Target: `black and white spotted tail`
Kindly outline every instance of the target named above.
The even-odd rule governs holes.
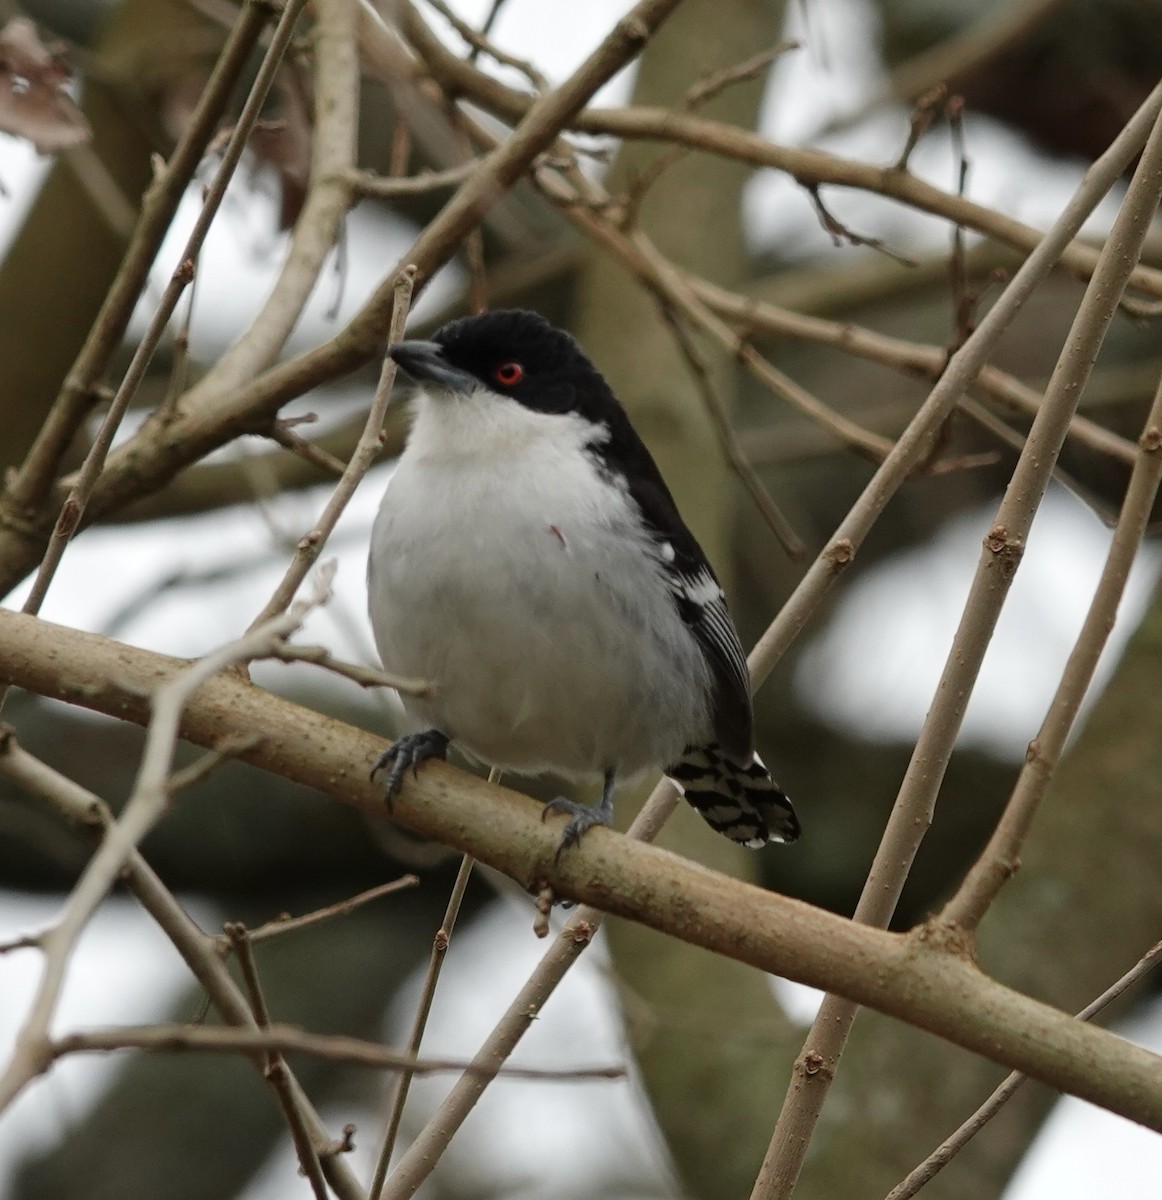
[[[770,841],[789,843],[799,838],[800,826],[793,806],[756,753],[748,766],[740,767],[725,757],[716,744],[703,747],[688,747],[680,761],[665,770],[686,799],[716,831],[750,848],[758,848]]]

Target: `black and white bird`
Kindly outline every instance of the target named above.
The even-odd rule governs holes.
[[[454,320],[428,340],[398,342],[388,352],[418,385],[411,432],[374,523],[368,570],[370,618],[385,670],[434,683],[426,698],[403,697],[406,713],[421,731],[400,738],[380,758],[390,802],[408,768],[446,754],[450,742],[485,764],[522,774],[549,772],[570,780],[602,779],[605,787],[597,808],[559,797],[544,808],[569,814],[558,854],[594,825],[611,823],[614,786],[661,767],[713,829],[748,847],[795,840],[800,827],[792,805],[755,753],[747,664],[716,577],[618,399],[573,337],[531,312],[513,310]]]

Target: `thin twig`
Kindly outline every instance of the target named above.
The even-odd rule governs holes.
[[[60,1036],[49,1043],[52,1058],[79,1052],[106,1052],[131,1048],[160,1052],[195,1052],[308,1054],[329,1061],[382,1070],[405,1071],[425,1075],[472,1070],[471,1064],[462,1059],[420,1058],[408,1053],[388,1050],[376,1043],[342,1035],[313,1034],[293,1026],[275,1023],[263,1028],[234,1028],[191,1025],[131,1026],[91,1030]],[[626,1071],[622,1066],[567,1068],[508,1066],[503,1069],[508,1078],[553,1081],[603,1081],[624,1078]]]
[[[254,748],[256,740],[252,735],[237,738],[231,737],[225,738],[216,746],[187,766],[174,771],[168,776],[167,788],[171,796],[206,779],[218,767],[245,752]]]
[[[371,901],[414,887],[419,883],[418,876],[407,874],[395,880],[372,888],[339,902],[297,917],[285,917],[268,922],[249,932],[249,939],[252,944],[289,933],[293,933],[326,920],[351,914]]]
[[[1007,1076],[982,1105],[927,1158],[915,1168],[886,1196],[884,1200],[910,1200],[956,1156],[963,1148],[1000,1110],[1027,1080],[1027,1076],[1015,1071]],[[1162,941],[1154,946],[1125,974],[1101,995],[1076,1014],[1077,1019],[1084,1021],[1090,1020],[1152,970],[1162,958]]]
[[[799,49],[799,43],[792,40],[785,40],[741,62],[714,72],[700,80],[687,90],[683,103],[686,111],[695,111],[718,96],[727,88],[754,78],[770,66],[772,62],[786,52]]]
[[[465,853],[458,870],[442,922],[435,936],[408,1044],[408,1052],[416,1056],[420,1048],[444,961],[474,863],[473,857]],[[369,1194],[369,1200],[380,1200],[414,1073],[406,1070],[400,1073],[392,1100]],[[490,782],[499,782],[499,772],[494,769],[490,772]]]
[[[179,397],[187,390],[190,364],[190,333],[198,292],[198,264],[195,264],[194,274],[187,292],[184,313],[178,326],[172,333],[172,360],[170,373],[165,392],[157,407],[159,418],[164,421],[172,418]]]
[[[328,1200],[328,1191],[319,1156],[291,1091],[285,1062],[279,1050],[272,1047],[265,1054],[264,1076],[274,1090],[289,1130],[302,1173],[307,1177],[317,1200]],[[239,965],[255,1022],[260,1030],[269,1032],[271,1023],[247,929],[241,922],[228,922],[223,930],[232,947]]]
[[[401,694],[419,697],[430,696],[435,689],[430,682],[396,675],[359,664],[349,663],[336,658],[323,646],[288,643],[276,645],[269,657],[285,662],[305,662],[319,666],[368,688],[387,687]]]
[[[474,159],[459,165],[439,171],[429,171],[411,176],[395,175],[384,177],[365,170],[351,170],[346,177],[354,193],[370,197],[388,200],[426,195],[434,191],[460,186],[479,165]]]
[[[1025,436],[1010,426],[973,397],[963,397],[958,406],[958,410],[986,431],[1019,454],[1025,444]],[[1052,478],[1063,487],[1077,496],[1079,500],[1093,507],[1091,495],[1085,491],[1080,483],[1061,467],[1060,463],[1054,463],[1052,470]]]
[[[533,63],[513,56],[495,46],[484,33],[479,33],[463,20],[442,0],[426,0],[429,6],[440,13],[466,43],[471,47],[474,57],[480,53],[486,54],[499,64],[511,67],[525,75],[536,92],[541,93],[549,90],[548,81]]]
[[[285,421],[277,420],[271,424],[267,434],[271,439],[313,465],[317,466],[327,473],[341,478],[347,464],[328,451],[316,445],[289,428]]]
[[[821,226],[831,239],[834,246],[839,247],[843,245],[862,246],[882,254],[904,267],[914,267],[918,264],[909,257],[892,249],[881,239],[857,233],[837,218],[826,206],[822,198],[819,184],[811,183],[803,186],[811,201]]]
[[[686,93],[683,107],[689,112],[694,112],[718,96],[726,88],[752,78],[768,66],[773,59],[786,50],[799,48],[796,42],[784,42],[743,62],[711,73],[693,85]],[[637,227],[640,208],[645,196],[666,171],[691,153],[689,147],[671,146],[653,159],[632,181],[620,203],[622,214],[620,225],[627,232]]]
[[[909,132],[901,152],[894,164],[894,169],[902,171],[907,169],[912,154],[921,137],[929,131],[936,119],[944,110],[948,94],[947,84],[940,82],[923,95],[917,98],[910,119]]]
[[[468,287],[468,306],[471,313],[482,313],[488,309],[488,290],[483,229],[478,224],[466,236],[462,249],[469,276]],[[469,119],[462,110],[454,106],[449,107],[449,121],[459,143],[460,153],[467,163],[474,162],[473,147],[468,130]]]
[[[294,557],[273,595],[253,622],[251,628],[256,628],[287,608],[312,565],[317,559],[340,516],[380,449],[383,425],[396,373],[396,362],[385,354],[376,392],[363,431],[350,460],[314,528],[300,540]],[[414,267],[404,266],[394,281],[394,298],[388,344],[401,340],[409,311],[416,274]]]
[[[954,332],[950,350],[956,350],[972,331],[973,314],[978,296],[969,290],[968,284],[964,230],[958,222],[952,227],[952,246],[950,279],[954,304]],[[969,167],[964,135],[963,104],[959,97],[955,97],[944,106],[949,120],[953,151],[958,162],[957,181],[957,195],[963,199],[966,189]]]
[[[775,503],[741,446],[729,418],[725,403],[715,388],[709,368],[678,317],[669,304],[660,301],[661,311],[688,365],[703,398],[703,403],[718,433],[720,444],[733,471],[748,493],[756,509],[792,560],[801,561],[806,555],[806,547]]]

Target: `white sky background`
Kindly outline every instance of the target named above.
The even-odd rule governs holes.
[[[180,539],[168,523],[85,532],[70,549],[43,613],[50,620],[101,631],[163,576],[200,576],[231,563],[243,564],[234,579],[172,588],[124,622],[116,635],[137,645],[186,656],[203,652],[240,632],[269,596],[288,559],[274,537],[294,539],[312,525],[329,492],[322,488],[278,499],[268,510],[238,509],[183,521]],[[932,543],[881,564],[843,594],[832,626],[802,662],[796,684],[820,715],[892,740],[914,735],[930,701],[992,512],[988,507],[959,517]],[[448,1158],[453,1170],[476,1170],[486,1158],[509,1196],[665,1195],[665,1155],[629,1084],[562,1085],[495,1085]],[[1090,512],[1068,495],[1053,493],[1042,510],[965,724],[964,739],[1014,755],[1033,737],[1084,614],[1109,538]],[[791,31],[808,48],[783,56],[763,108],[763,132],[878,162],[894,160],[908,128],[906,113],[890,107],[846,132],[818,139],[819,130],[857,110],[882,80],[866,53],[871,9],[859,0],[813,0],[806,34],[793,3]],[[1008,1192],[1005,1200],[1059,1200],[1115,1194],[1126,1200],[1162,1197],[1162,1139],[1078,1102],[1061,1104]],[[128,1022],[159,1017],[184,976],[176,955],[131,905],[109,903],[82,941],[57,1028],[84,1020]],[[426,1046],[434,1053],[471,1054],[544,948],[529,934],[529,909],[502,905],[457,939],[442,981]],[[210,236],[200,273],[193,331],[194,354],[211,357],[235,336],[270,289],[286,240],[271,232],[271,200],[238,187]],[[968,118],[971,196],[1042,227],[1054,219],[1081,177],[1082,165],[1049,160],[991,121]],[[567,75],[629,4],[614,0],[508,0],[494,34],[499,45],[534,60],[553,81]],[[565,1044],[572,1063],[597,1064],[621,1058],[620,1035],[595,951],[550,1004],[521,1053],[525,1062]],[[339,564],[336,602],[313,617],[305,637],[326,642],[347,658],[370,658],[363,590],[365,543],[386,474],[380,469],[361,487],[328,548]],[[409,242],[412,231],[364,207],[350,221],[346,276],[335,321],[325,318],[337,295],[336,276],[325,273],[294,348],[324,339],[349,316]],[[62,1064],[31,1090],[0,1128],[0,1194],[16,1156],[82,1117],[110,1063],[85,1060]],[[757,173],[744,199],[748,235],[754,247],[796,245],[803,257],[854,253],[832,247],[802,192],[770,171]],[[841,218],[905,251],[937,250],[948,244],[944,225],[873,197],[831,189],[827,203]],[[0,141],[0,178],[12,196],[0,201],[0,240],[16,228],[41,167],[23,145]],[[0,1047],[14,1034],[35,982],[36,954],[0,956]],[[56,909],[49,901],[0,893],[0,938],[43,926]],[[911,160],[913,169],[946,188],[955,177],[946,133],[924,139]],[[296,1192],[289,1146],[283,1146],[244,1200],[272,1200]],[[1153,553],[1137,569],[1114,641],[1133,629],[1158,569]],[[188,199],[155,274],[155,298],[177,259],[196,206]],[[1162,1050],[1162,1005],[1127,1025],[1126,1034]],[[616,1178],[595,1179],[592,1146],[617,1145]],[[422,305],[431,312],[459,285],[454,268],[428,290]],[[630,74],[624,73],[601,92],[600,102],[618,104],[629,94]],[[806,1020],[814,1001],[805,988],[779,990]],[[416,1084],[413,1113],[432,1103],[446,1083]],[[457,12],[479,24],[488,0],[457,0]],[[396,1039],[411,1017],[406,1003],[387,1016]],[[499,1129],[521,1128],[520,1139],[479,1147]],[[367,1148],[377,1119],[369,1113],[360,1122]],[[1094,228],[1109,226],[1112,200],[1094,217]],[[318,687],[347,686],[312,672]]]

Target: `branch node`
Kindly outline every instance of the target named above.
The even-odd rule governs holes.
[[[317,1150],[318,1157],[322,1159],[331,1158],[341,1154],[351,1153],[355,1149],[354,1138],[357,1128],[355,1124],[349,1122],[343,1128],[341,1137],[325,1144]]]
[[[822,1071],[825,1065],[825,1059],[819,1052],[812,1050],[805,1053],[802,1057],[800,1065],[802,1073],[808,1076],[813,1076]]]
[[[975,939],[972,929],[938,916],[931,918],[914,928],[906,936],[922,946],[925,951],[949,955],[971,964],[976,965]]]
[[[845,567],[855,558],[856,549],[851,539],[847,538],[840,538],[827,548],[826,554],[837,567]]]
[[[551,886],[547,883],[542,883],[538,889],[536,899],[536,916],[533,923],[533,931],[535,936],[541,939],[545,938],[549,932],[549,916],[555,900],[555,895]]]
[[[564,937],[578,945],[586,944],[591,941],[596,931],[594,925],[587,920],[579,920],[572,922],[562,931]]]
[[[1011,536],[1004,525],[998,524],[991,529],[984,539],[984,546],[995,558],[1006,579],[1016,571],[1023,553],[1024,543],[1022,538]]]

